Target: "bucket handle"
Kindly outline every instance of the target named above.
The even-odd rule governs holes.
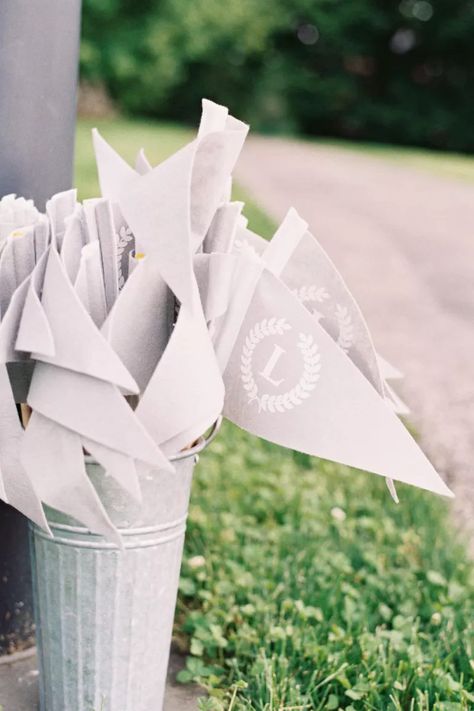
[[[219,416],[210,428],[207,434],[201,436],[191,448],[182,451],[168,458],[171,462],[178,461],[194,456],[194,457],[198,457],[199,453],[203,451],[216,437],[221,427],[223,419],[222,415]]]

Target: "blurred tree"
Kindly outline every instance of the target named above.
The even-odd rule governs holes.
[[[132,112],[191,121],[199,112],[199,100],[204,95],[226,104],[258,128],[270,131],[301,131],[306,133],[424,145],[461,150],[474,150],[474,95],[474,0],[281,0],[239,0],[233,3],[220,0],[84,0],[83,35],[80,72],[87,81],[103,83],[121,108]]]

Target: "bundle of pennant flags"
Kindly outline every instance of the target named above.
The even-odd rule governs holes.
[[[0,202],[0,496],[48,531],[43,503],[76,519],[93,531],[119,543],[119,536],[86,470],[83,453],[88,452],[132,499],[140,501],[142,480],[157,471],[174,471],[170,456],[190,446],[221,414],[249,432],[285,446],[385,476],[395,499],[394,479],[450,497],[451,493],[398,419],[406,409],[387,382],[400,374],[377,355],[363,316],[343,280],[296,210],[291,209],[269,243],[247,228],[242,203],[231,201],[231,176],[249,127],[230,116],[226,108],[205,100],[197,138],[154,168],[141,150],[132,168],[95,131],[93,137],[102,197],[78,203],[73,189],[53,196],[42,215],[30,201],[6,195]]]

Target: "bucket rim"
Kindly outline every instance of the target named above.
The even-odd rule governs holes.
[[[199,437],[193,446],[168,457],[170,462],[181,461],[199,454],[215,439],[221,427],[223,419],[223,415],[220,415],[209,429],[208,433]],[[92,455],[85,455],[85,461],[88,463],[97,463],[97,461]]]
[[[175,461],[179,461],[196,455],[203,451],[216,437],[221,427],[223,419],[223,415],[219,415],[215,422],[211,426],[206,434],[202,435],[191,448],[182,451],[170,456],[169,459],[171,462]]]
[[[188,515],[187,513],[178,518],[164,523],[150,526],[144,526],[133,528],[125,528],[117,527],[122,536],[129,537],[147,535],[180,529],[186,523]],[[85,526],[73,526],[68,524],[49,522],[50,529],[74,534],[82,534],[88,531],[89,535],[100,539],[104,537],[100,534],[90,532]],[[40,529],[39,534],[49,539],[48,534]]]

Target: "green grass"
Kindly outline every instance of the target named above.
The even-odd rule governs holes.
[[[325,709],[400,711],[462,711],[474,708],[474,571],[450,527],[447,505],[437,497],[400,485],[400,506],[392,502],[380,478],[277,448],[248,435],[227,423],[218,439],[201,458],[194,482],[174,638],[189,653],[186,669],[179,675],[182,682],[197,681],[210,693],[200,706],[208,711],[279,711]],[[155,163],[180,146],[191,134],[183,129],[165,125],[117,120],[98,123],[106,138],[130,161],[142,145]],[[82,122],[78,131],[77,180],[83,198],[98,194],[89,135],[90,124]],[[273,223],[252,203],[246,211],[253,229],[271,235]]]
[[[454,153],[436,151],[427,149],[406,147],[375,143],[355,142],[342,140],[318,139],[314,142],[340,150],[362,153],[371,157],[380,158],[387,161],[444,177],[470,182],[474,181],[474,156]]]
[[[279,711],[286,709],[357,709],[449,711],[474,708],[474,571],[449,527],[447,505],[437,497],[406,486],[398,486],[402,504],[393,504],[380,478],[277,448],[250,436],[228,424],[196,469],[178,608],[177,638],[192,651],[181,680],[196,680],[208,689],[211,699],[202,704],[202,709],[229,710],[233,698],[232,710]]]

